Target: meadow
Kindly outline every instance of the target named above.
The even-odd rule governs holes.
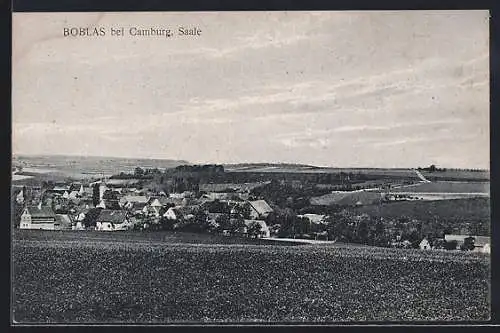
[[[425,183],[421,183],[409,186],[403,186],[391,189],[391,192],[404,192],[427,193],[468,193],[472,195],[479,193],[489,193],[490,182],[465,182],[443,181],[436,181],[438,182]]]
[[[65,232],[26,232],[18,230],[13,235],[13,313],[15,322],[62,323],[112,322],[117,323],[250,322],[316,322],[438,320],[489,320],[489,258],[477,253],[449,252],[320,245],[304,245],[292,246],[274,245],[264,246],[254,242],[227,241],[208,235],[161,233],[155,235],[129,232],[108,234]]]

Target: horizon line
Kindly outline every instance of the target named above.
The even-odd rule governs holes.
[[[210,162],[197,162],[195,163],[185,159],[164,158],[146,157],[116,156],[69,154],[63,153],[59,154],[49,153],[38,153],[34,154],[26,153],[11,153],[11,157],[63,157],[86,158],[99,158],[122,159],[150,160],[161,161],[171,161],[186,162],[187,164],[198,165],[205,165],[214,164],[225,165],[252,164],[295,165],[306,166],[320,168],[345,169],[409,169],[426,168],[434,164],[438,168],[442,168],[460,170],[471,170],[490,171],[490,168],[464,167],[441,166],[435,163],[425,164],[421,166],[411,166],[383,167],[385,166],[375,167],[349,166],[327,166],[296,162],[271,162],[267,161],[255,162],[224,162],[220,163]]]

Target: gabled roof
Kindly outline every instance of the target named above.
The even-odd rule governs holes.
[[[132,204],[132,208],[130,209],[137,210],[141,210],[146,206],[148,205],[144,202],[133,202]]]
[[[177,218],[182,217],[187,215],[192,214],[193,210],[192,207],[180,206],[175,206],[177,207],[172,207],[168,209],[172,211],[173,211]],[[165,213],[164,216],[166,213],[165,211]]]
[[[273,210],[265,200],[258,200],[254,201],[249,201],[250,206],[259,214],[261,215],[273,212]]]
[[[36,217],[41,218],[50,217],[55,218],[56,216],[54,212],[51,207],[46,206],[42,206],[40,209],[38,206],[29,206],[31,207],[27,207],[27,209],[29,213],[32,217]]]
[[[67,226],[67,227],[71,226],[72,222],[73,222],[71,217],[69,215],[65,214],[57,214],[56,217],[56,224],[58,224],[62,226]]]
[[[126,221],[126,211],[102,209],[96,221],[99,222],[109,222],[115,224],[120,224]]]

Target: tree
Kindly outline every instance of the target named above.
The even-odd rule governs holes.
[[[250,212],[251,212],[250,208],[248,204],[239,204],[234,207],[234,211],[236,215],[240,215],[241,216],[245,219],[250,219]]]
[[[96,206],[98,205],[100,201],[100,197],[99,184],[94,184],[93,187],[93,193],[92,195],[93,205]]]
[[[113,191],[109,189],[103,193],[103,199],[108,200],[118,200],[116,193],[116,192]]]
[[[255,222],[251,222],[250,225],[247,226],[247,233],[249,237],[256,238],[260,235],[262,231],[262,227],[259,223]]]
[[[357,230],[357,237],[359,242],[363,244],[364,244],[368,243],[369,237],[369,231],[368,224],[366,220],[363,220],[359,222]]]
[[[134,171],[134,175],[139,178],[145,175],[143,174],[145,173],[143,169],[139,167],[136,167]]]
[[[95,227],[97,219],[101,211],[101,209],[99,208],[92,208],[94,209],[90,209],[85,216],[82,222],[83,224],[86,228],[91,227]]]
[[[464,240],[464,242],[461,247],[461,250],[466,251],[470,251],[474,249],[475,247],[475,238],[473,237],[466,237]]]

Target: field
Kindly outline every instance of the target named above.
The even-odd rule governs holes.
[[[386,203],[379,205],[372,205],[353,208],[354,211],[359,214],[366,213],[371,216],[383,217],[388,219],[392,218],[396,219],[405,216],[421,220],[430,220],[435,219],[462,221],[469,222],[490,221],[490,198],[469,198],[467,199],[429,201],[407,201]]]
[[[13,165],[22,167],[22,170],[17,177],[13,177],[13,181],[17,184],[24,185],[28,185],[35,181],[40,181],[49,180],[60,181],[67,178],[78,179],[86,179],[95,177],[110,176],[117,173],[124,172],[133,172],[136,167],[161,169],[174,167],[184,164],[190,164],[186,161],[151,159],[119,158],[120,157],[66,156],[62,155],[54,156],[23,156],[19,155],[12,158]],[[19,177],[20,176],[32,176],[29,178]]]
[[[235,172],[273,173],[333,173],[337,174],[342,172],[360,174],[372,176],[383,179],[391,178],[394,179],[407,179],[418,180],[415,171],[409,168],[342,168],[322,167],[302,165],[247,164],[238,164],[234,165],[228,165],[225,167],[226,171]],[[432,172],[421,170],[421,173],[428,179],[432,181],[446,180],[451,181],[488,181],[490,177],[489,171],[479,171],[451,170]]]
[[[489,193],[490,182],[464,182],[442,181],[436,181],[438,182],[425,183],[421,183],[411,186],[404,186],[397,188],[391,189],[391,192],[403,192],[426,193],[470,193],[471,195],[479,193],[483,193],[485,194]]]
[[[488,257],[474,253],[427,251],[320,245],[304,245],[290,246],[258,244],[250,240],[243,244],[234,239],[201,235],[163,233],[149,234],[126,232],[118,234],[63,232],[29,232],[17,230],[13,236],[13,309],[15,322],[72,323],[95,322],[173,323],[186,322],[266,322],[275,321],[298,322],[444,320],[489,320],[489,285],[490,265]]]

